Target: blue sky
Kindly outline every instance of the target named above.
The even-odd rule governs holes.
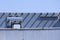
[[[60,0],[0,0],[0,12],[60,12]]]

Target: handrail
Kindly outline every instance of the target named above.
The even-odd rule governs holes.
[[[60,28],[43,28],[45,29],[41,28],[22,28],[18,29],[14,28],[0,28],[0,30],[60,30]]]

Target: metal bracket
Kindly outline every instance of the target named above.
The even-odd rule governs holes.
[[[15,24],[19,24],[21,29],[22,27],[22,17],[7,17],[7,27],[9,28],[13,28],[14,23]]]

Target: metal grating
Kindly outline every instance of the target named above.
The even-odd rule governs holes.
[[[58,17],[60,17],[60,13],[0,13],[0,28],[6,28],[7,27],[7,23],[6,20],[7,22],[7,17],[10,17],[8,16],[13,17],[22,17],[24,19],[22,20],[23,22],[22,24],[23,28],[33,28],[31,29],[35,28],[39,28],[37,29],[43,28],[41,29],[48,28],[60,28],[60,24],[59,26],[60,22],[60,18]]]

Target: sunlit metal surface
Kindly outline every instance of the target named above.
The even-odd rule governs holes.
[[[0,40],[60,40],[60,13],[0,13]],[[18,26],[15,25],[17,24]],[[12,28],[11,25],[13,26]],[[20,25],[20,27],[18,27]],[[10,27],[7,27],[10,26]],[[11,24],[11,23],[13,23]],[[19,22],[20,21],[20,22]],[[9,24],[9,25],[8,24]],[[19,25],[18,25],[19,24]],[[7,25],[8,25],[8,26]]]

